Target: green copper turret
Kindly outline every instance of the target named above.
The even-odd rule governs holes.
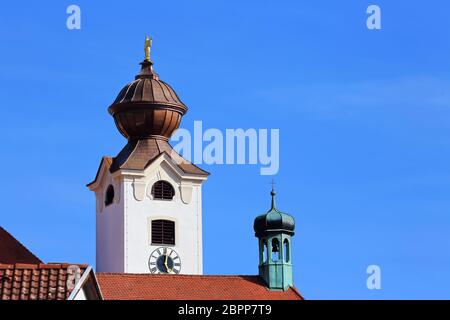
[[[292,251],[291,238],[294,234],[295,224],[294,218],[291,215],[281,212],[276,208],[275,199],[276,194],[273,188],[271,192],[272,202],[271,209],[266,213],[255,218],[254,223],[254,227],[255,235],[258,239],[259,245],[259,274],[266,283],[270,290],[286,290],[293,285],[292,264]]]

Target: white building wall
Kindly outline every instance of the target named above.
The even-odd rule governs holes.
[[[100,191],[96,192],[97,201],[96,228],[96,272],[123,272],[124,268],[124,245],[123,240],[124,236],[123,197],[119,196],[123,193],[124,187],[123,183],[113,183],[112,177],[108,174],[104,182]],[[104,203],[106,189],[111,183],[114,187],[115,195],[113,203],[107,206]]]
[[[80,289],[73,299],[74,300],[88,300],[85,293],[83,289]]]
[[[162,245],[151,245],[151,219],[167,219],[175,222],[175,246],[168,246],[177,252],[181,260],[181,274],[203,274],[202,253],[202,199],[201,188],[205,177],[183,176],[161,156],[143,172],[134,172],[120,173],[113,178],[107,169],[101,180],[100,186],[101,192],[96,190],[97,202],[97,272],[150,273],[148,262],[151,252]],[[152,199],[151,190],[153,183],[159,180],[165,180],[171,183],[175,190],[174,200],[162,200]],[[115,199],[114,204],[104,207],[104,198],[107,187],[114,181]]]

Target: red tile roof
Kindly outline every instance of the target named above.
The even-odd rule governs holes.
[[[21,263],[29,263],[34,264],[41,263],[43,262],[32,253],[9,233],[4,229],[0,226],[0,263],[8,264]]]
[[[272,291],[268,290],[259,276],[245,276],[189,275],[162,275],[140,274],[106,273],[97,273],[96,276],[104,299],[109,300],[299,300],[304,299],[295,288],[290,288],[285,291]]]
[[[72,290],[67,288],[67,269],[71,264],[18,264],[12,265],[4,264],[0,264],[0,300],[64,300],[68,298]],[[88,265],[78,265],[82,274],[86,269]]]

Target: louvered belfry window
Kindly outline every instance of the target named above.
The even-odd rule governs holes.
[[[162,180],[155,182],[152,187],[152,193],[153,199],[168,200],[172,200],[174,195],[174,189],[170,183],[166,181]]]
[[[151,232],[152,244],[165,245],[175,245],[175,222],[168,220],[164,220],[153,220],[151,226]]]

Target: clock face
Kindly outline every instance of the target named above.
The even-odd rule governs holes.
[[[181,260],[179,256],[176,251],[168,247],[159,247],[153,251],[149,259],[149,268],[152,274],[179,274],[181,269]]]

